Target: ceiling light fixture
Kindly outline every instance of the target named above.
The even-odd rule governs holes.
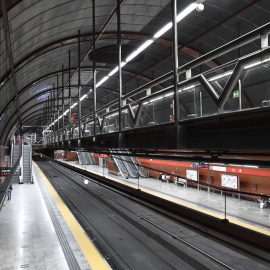
[[[215,81],[222,78],[227,77],[233,73],[233,71],[229,71],[227,72],[226,72],[222,74],[215,76],[209,79],[209,81]]]
[[[169,22],[157,32],[153,35],[153,37],[146,41],[138,48],[127,57],[125,61],[121,62],[121,67],[125,66],[125,65],[133,59],[140,53],[143,51],[152,44],[155,40],[156,39],[160,37],[172,28],[172,22]],[[183,19],[193,11],[197,8],[197,11],[201,11],[204,9],[204,5],[200,3],[196,2],[194,2],[177,15],[176,19],[177,23]],[[117,65],[110,73],[104,77],[98,82],[97,81],[96,87],[99,87],[119,70],[119,68]],[[81,98],[81,101],[86,98],[85,95]],[[77,104],[76,102],[71,108],[75,107]],[[63,114],[66,115],[69,110],[68,110]],[[157,99],[152,100],[153,101]]]
[[[156,33],[153,36],[153,37],[144,42],[141,46],[131,53],[126,59],[126,60],[121,63],[121,68],[133,59],[139,54],[152,44],[154,41],[165,33],[172,28],[172,22],[169,22]],[[194,3],[191,4],[181,12],[178,14],[176,18],[177,22],[181,21],[183,19],[189,14],[197,8],[197,6],[202,5],[204,4],[194,2],[196,3]],[[115,67],[106,77],[110,77],[114,75],[119,69],[119,67]],[[107,80],[107,78],[104,82],[102,78],[102,80],[96,84],[98,85],[97,87],[99,86]]]
[[[87,98],[88,95],[86,94],[82,96],[80,100],[81,101],[82,101],[86,98]]]

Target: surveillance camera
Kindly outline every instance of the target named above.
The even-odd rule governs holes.
[[[204,5],[200,3],[200,4],[197,5],[196,9],[198,12],[202,12],[204,9]]]

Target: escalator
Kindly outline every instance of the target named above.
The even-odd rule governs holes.
[[[142,169],[142,167],[134,157],[130,157],[133,163],[137,169],[138,171],[140,176],[144,178],[147,178],[148,177],[148,173]]]
[[[84,159],[82,155],[82,152],[77,152],[77,154],[79,162],[80,165],[84,165]]]
[[[89,165],[90,164],[89,153],[87,152],[81,152],[82,155],[84,159],[84,165]]]
[[[122,156],[115,155],[111,155],[111,157],[113,160],[113,162],[117,167],[121,175],[125,178],[127,178],[129,175],[129,173],[121,157]],[[118,150],[111,149],[112,152],[116,151]]]
[[[91,165],[95,165],[95,161],[92,155],[92,154],[87,152],[87,153],[89,157],[90,163]]]
[[[146,178],[148,174],[142,169],[140,165],[135,158],[125,154],[132,154],[126,149],[127,150],[110,149],[111,152],[116,153],[118,154],[116,155],[112,155],[114,162],[118,168],[118,169],[123,177],[127,177],[136,178],[141,177]]]
[[[13,145],[12,155],[12,159],[11,163],[12,167],[15,165],[20,155],[20,146],[18,145]],[[13,175],[12,179],[12,183],[19,183],[19,176],[17,175]]]
[[[26,145],[24,145],[22,146],[23,150],[23,156],[22,154],[23,160],[23,183],[32,183],[32,149],[30,144]]]
[[[129,177],[134,178],[138,178],[139,174],[139,173],[136,167],[133,162],[129,156],[117,156],[121,158],[128,172],[129,176]],[[124,152],[120,151],[119,154],[120,154]]]

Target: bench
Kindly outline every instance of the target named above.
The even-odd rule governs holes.
[[[187,180],[182,178],[175,177],[175,183],[176,185],[180,184],[183,185],[186,189],[187,185]]]
[[[166,175],[163,174],[161,180],[161,182],[170,182],[170,176]]]

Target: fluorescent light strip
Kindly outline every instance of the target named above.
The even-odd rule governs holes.
[[[188,7],[178,14],[176,18],[177,22],[177,23],[183,19],[193,11],[196,9],[199,4],[195,3],[193,3],[188,6]]]
[[[140,53],[143,51],[153,43],[155,39],[159,38],[160,37],[165,33],[172,28],[172,22],[169,22],[157,32],[154,34],[152,38],[146,41],[137,49],[128,56],[125,61],[124,61],[120,64],[122,68],[124,66],[133,59]],[[192,3],[185,9],[177,15],[176,19],[177,23],[180,21],[193,11],[200,4],[194,3]],[[119,70],[119,67],[117,66],[107,75],[96,84],[96,87],[99,87]],[[87,97],[87,95],[84,95],[81,99],[81,101]],[[164,97],[160,97],[160,98],[152,100],[149,101],[152,102],[162,98]],[[67,114],[68,110],[62,115],[62,116]],[[75,106],[75,103],[71,108],[75,107],[77,104],[77,102]]]
[[[164,95],[164,97],[168,97],[174,95],[173,91],[172,93],[167,93],[169,94]]]
[[[155,33],[153,37],[156,39],[163,35],[165,33],[172,28],[172,22],[167,23],[164,27],[163,27],[156,33]]]
[[[196,87],[196,85],[193,85],[189,86],[179,90],[178,92],[180,92],[192,89]]]
[[[80,100],[81,101],[82,101],[86,98],[87,98],[88,95],[86,94],[82,96]]]
[[[215,81],[222,78],[226,77],[232,74],[234,72],[232,71],[228,71],[228,72],[218,75],[209,79],[209,81]],[[270,62],[270,59],[266,59],[266,60],[256,62],[248,65],[244,67],[245,70],[248,69],[255,67],[267,62]]]
[[[175,94],[172,92],[170,93],[169,93],[163,96],[160,96],[156,98],[152,99],[149,101],[147,101],[143,102],[143,105],[148,105],[146,104],[153,103],[154,102],[173,95]]]
[[[152,44],[155,41],[152,39],[150,39],[145,42],[137,49],[126,58],[126,63],[130,62],[133,59],[139,54]]]
[[[109,79],[109,76],[104,76],[106,77],[102,77],[104,78],[96,84],[96,87],[98,87],[104,83],[105,81]]]
[[[71,109],[75,107],[78,103],[77,102],[75,103],[71,106]]]
[[[110,78],[112,76],[118,71],[119,67],[118,66],[114,68],[108,75]]]
[[[193,3],[192,3],[184,10],[177,15],[176,20],[178,22],[180,21],[193,11],[197,6],[199,4]],[[155,34],[154,35],[153,37],[156,39],[163,35],[165,33],[172,28],[172,22],[169,22]]]
[[[159,100],[163,98],[163,96],[161,96],[154,99],[151,99],[150,102],[151,103]]]
[[[270,62],[270,59],[266,59],[266,60],[256,62],[252,64],[245,66],[244,69],[249,69],[257,66],[267,62]]]
[[[215,76],[209,79],[209,81],[214,81],[228,76],[232,74],[234,72],[232,71],[228,71],[228,72]]]
[[[125,61],[124,61],[120,64],[122,68],[124,66],[153,43],[155,39],[159,38],[161,36],[165,33],[172,28],[172,22],[170,22],[167,24],[156,33],[154,34],[152,38],[146,41],[138,48],[127,57]],[[177,15],[176,21],[179,22],[195,9],[199,5],[196,3],[192,3],[184,10]],[[107,77],[110,77],[114,75],[119,69],[120,68],[116,67],[106,76],[100,81],[98,82],[96,87],[98,87],[102,85],[107,79]]]

